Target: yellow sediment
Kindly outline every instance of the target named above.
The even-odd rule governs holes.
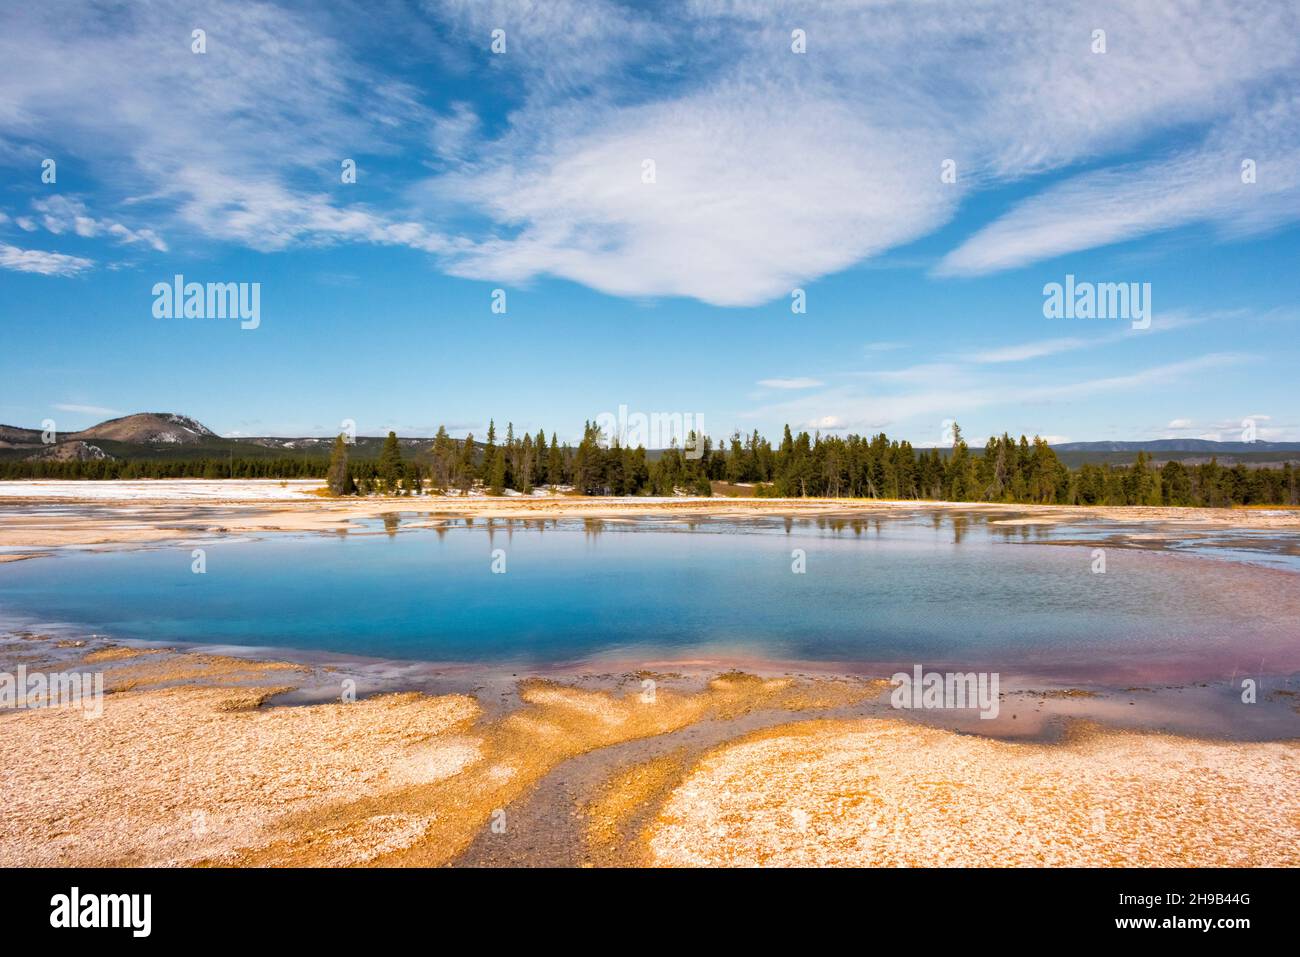
[[[1061,745],[1011,743],[889,720],[865,719],[843,722],[807,721],[759,732],[723,746],[701,759],[642,835],[650,863],[661,865],[714,866],[1261,866],[1300,865],[1300,746],[1296,742],[1247,744],[1205,741],[1159,734],[1083,729]]]
[[[84,656],[83,663],[92,664],[136,658],[149,654],[156,654],[161,653],[161,649],[145,649],[120,646],[112,646],[92,651]]]
[[[733,675],[715,680],[699,693],[679,693],[659,689],[652,697],[641,692],[624,695],[575,688],[542,679],[520,683],[521,708],[494,722],[480,722],[473,730],[478,736],[480,760],[455,776],[432,784],[394,790],[317,811],[288,822],[284,839],[242,858],[243,864],[312,865],[323,863],[317,847],[319,835],[332,833],[349,821],[394,815],[417,818],[428,824],[416,840],[366,861],[383,866],[444,864],[454,860],[477,837],[495,825],[506,849],[510,849],[510,805],[528,794],[540,779],[565,760],[593,750],[641,738],[672,733],[704,718],[734,716],[762,707],[792,711],[852,704],[879,693],[877,682],[843,680],[798,682]]]
[[[279,820],[312,807],[388,788],[426,782],[455,772],[475,757],[456,732],[480,713],[475,700],[465,696],[427,697],[415,694],[383,696],[351,704],[261,708],[260,703],[273,689],[184,686],[108,695],[101,718],[89,719],[77,710],[57,708],[0,712],[0,794],[4,794],[4,827],[0,831],[0,866],[166,865],[230,859],[235,851],[264,843]],[[410,761],[414,749],[425,749],[426,760]]]
[[[629,828],[646,808],[666,796],[687,771],[682,748],[672,753],[616,771],[604,784],[598,797],[583,808],[586,817],[585,850],[586,863],[595,866],[610,866],[620,864],[640,865],[647,862],[642,845],[631,838]]]
[[[305,675],[311,670],[301,665],[284,662],[261,662],[220,655],[193,653],[178,655],[172,654],[156,659],[146,658],[145,655],[164,654],[161,650],[141,650],[114,647],[87,654],[83,660],[87,664],[124,660],[132,660],[132,664],[103,670],[105,689],[111,693],[159,686],[189,683],[224,684],[265,681],[268,676],[278,676],[277,681],[296,674]]]
[[[478,839],[502,841],[490,858],[529,864],[529,841],[513,841],[516,814],[544,776],[578,755],[640,739],[667,736],[658,758],[610,764],[606,779],[577,800],[579,860],[595,865],[1300,865],[1300,743],[1227,743],[1082,726],[1062,744],[1013,743],[888,719],[803,720],[735,738],[694,760],[681,731],[701,721],[726,722],[756,712],[798,713],[850,706],[880,694],[886,683],[852,679],[767,678],[731,671],[692,691],[661,683],[653,692],[594,690],[536,678],[518,683],[519,707],[489,718],[471,695],[390,694],[348,703],[287,707],[266,703],[308,672],[301,666],[199,654],[109,651],[88,653],[85,662],[113,663],[114,686],[136,685],[105,697],[102,718],[57,708],[0,711],[0,794],[4,795],[0,866],[223,864],[262,865],[435,865],[452,863]]]

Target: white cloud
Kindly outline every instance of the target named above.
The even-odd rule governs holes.
[[[800,11],[810,50],[799,56],[789,51],[790,11],[768,5],[694,0],[667,19],[612,1],[426,0],[429,21],[410,24],[414,35],[438,37],[436,57],[478,58],[505,98],[489,124],[462,101],[432,106],[363,53],[355,6],[335,15],[267,4],[137,4],[129,16],[97,4],[15,6],[0,37],[0,139],[45,142],[83,157],[112,196],[105,208],[138,207],[151,225],[44,214],[50,230],[160,246],[159,235],[182,231],[263,250],[339,242],[399,245],[431,253],[453,274],[507,283],[554,275],[620,296],[685,296],[720,305],[752,305],[921,237],[947,222],[971,193],[1083,162],[1096,169],[1034,196],[971,237],[942,262],[943,272],[977,274],[1205,219],[1231,235],[1299,219],[1297,146],[1300,10],[1285,0],[1253,5],[1249,14],[1216,0],[1168,4],[1095,3],[843,2]],[[386,192],[378,175],[351,189],[337,182],[340,159],[389,156],[428,150],[428,177],[403,192]],[[1162,158],[1115,169],[1104,158],[1155,141]],[[209,54],[196,57],[176,23],[201,20],[209,36]],[[1238,181],[1239,158],[1257,151],[1260,180],[1248,194]],[[1089,52],[1091,29],[1103,21],[1110,34],[1108,54]],[[491,28],[507,30],[508,54],[486,53]],[[944,159],[957,162],[957,184],[939,182]],[[656,161],[656,183],[640,180],[645,159]]]
[[[117,417],[126,414],[114,409],[99,406],[70,403],[56,403],[52,406],[55,410],[89,415],[108,417]]]
[[[1027,399],[1069,398],[1106,393],[1125,391],[1173,382],[1195,373],[1236,364],[1244,361],[1246,357],[1230,353],[1213,353],[1193,358],[1151,367],[1128,374],[1105,377],[1066,384],[1035,387],[1024,392]]]
[[[667,84],[668,94],[646,102],[558,103],[536,92],[516,117],[517,129],[489,144],[492,158],[429,185],[432,195],[454,195],[494,220],[501,232],[450,257],[454,273],[515,283],[546,273],[626,296],[686,295],[721,305],[752,304],[788,294],[791,287],[923,236],[952,217],[964,193],[1135,146],[1158,130],[1179,126],[1211,130],[1205,145],[1138,169],[1099,172],[1023,213],[1029,223],[997,223],[944,261],[946,272],[982,273],[1204,217],[1207,205],[1223,229],[1256,229],[1300,216],[1294,196],[1300,177],[1287,157],[1269,150],[1272,185],[1246,200],[1232,190],[1241,143],[1259,144],[1251,85],[1276,85],[1268,122],[1282,146],[1294,133],[1300,111],[1289,96],[1298,50],[1288,39],[1300,26],[1295,9],[1279,2],[1244,17],[1218,2],[1184,5],[1015,5],[842,3],[823,11],[800,11],[811,42],[807,56],[789,54],[789,18],[762,5],[697,2],[671,44],[674,54],[692,51],[708,66],[697,84]],[[1090,53],[1091,29],[1100,18],[1111,31],[1110,53]],[[725,33],[726,59],[712,58],[695,38]],[[655,159],[658,182],[646,187],[636,176],[643,158]],[[957,160],[958,185],[939,183],[940,162]],[[1106,187],[1118,190],[1117,202],[1093,208]],[[1144,196],[1140,187],[1150,175],[1160,184]],[[1233,161],[1217,179],[1215,161]]]
[[[968,357],[970,361],[980,364],[1014,362],[1043,357],[1096,345],[1098,340],[1091,340],[1075,338],[1061,338],[1001,347],[973,353]]]
[[[78,198],[59,194],[51,197],[33,200],[32,207],[42,214],[41,219],[47,230],[58,236],[70,228],[80,237],[92,238],[105,233],[123,244],[144,243],[159,252],[166,252],[168,247],[164,240],[152,229],[145,227],[134,229],[114,220],[100,219],[91,216],[84,202]]]
[[[1095,332],[1087,337],[1065,337],[1019,343],[980,350],[952,358],[979,364],[994,364],[1019,362],[1104,346],[1122,342],[1141,342],[1152,335],[1189,328],[1209,321],[1240,320],[1254,317],[1248,311],[1235,309],[1196,313],[1180,310],[1161,311],[1153,316],[1150,328],[1135,331],[1130,325],[1122,324],[1111,332]]]
[[[785,390],[796,390],[812,388],[822,386],[823,382],[816,379],[804,377],[796,378],[776,378],[760,380],[757,384],[765,388]]]
[[[915,145],[887,131],[870,131],[843,105],[782,90],[726,89],[686,99],[609,112],[585,124],[598,132],[579,134],[524,160],[451,175],[431,186],[431,194],[472,204],[512,230],[514,235],[483,240],[452,256],[449,269],[459,275],[512,283],[549,273],[621,296],[687,296],[718,305],[750,305],[788,294],[799,285],[929,231],[949,216],[957,197],[902,160]],[[643,182],[643,162],[654,162],[655,182]],[[809,143],[818,143],[815,176],[809,169]]]
[[[92,260],[56,252],[24,249],[0,242],[0,268],[51,276],[75,276],[93,267],[94,263]]]
[[[1049,403],[1129,394],[1156,386],[1183,382],[1208,372],[1243,362],[1247,357],[1223,352],[1144,368],[1113,376],[1083,376],[1046,385],[1011,376],[996,367],[972,365],[923,364],[895,370],[861,373],[856,381],[754,408],[745,417],[765,421],[803,423],[805,428],[818,427],[814,424],[833,420],[837,427],[864,433],[933,421],[935,443],[941,444],[942,420],[949,417],[962,421],[977,411],[993,407],[1038,407]]]
[[[1230,142],[1196,150],[1189,156],[1087,173],[1050,188],[1021,203],[948,254],[937,267],[940,274],[973,275],[1011,268],[1085,249],[1125,241],[1159,231],[1198,222],[1213,223],[1224,233],[1237,236],[1263,231],[1300,217],[1300,102],[1287,105],[1287,128],[1273,132],[1271,145],[1263,147],[1259,130],[1247,129],[1226,137]],[[1256,183],[1242,183],[1240,164],[1245,152],[1255,152],[1263,165]]]
[[[361,65],[316,17],[266,4],[217,2],[188,10],[160,4],[136,5],[129,14],[88,3],[56,10],[27,6],[6,11],[6,30],[0,34],[0,133],[51,140],[86,157],[100,183],[124,204],[166,214],[177,229],[262,249],[342,240],[401,244],[432,250],[429,227],[347,203],[356,197],[338,193],[340,160],[363,148],[374,155],[394,151],[393,137],[427,125],[431,114],[399,83]],[[40,217],[47,230],[166,248],[155,229],[73,215],[48,199],[54,207]],[[209,53],[199,56],[190,51],[189,28],[177,31],[179,22],[202,22],[209,38]]]
[[[1190,429],[1194,427],[1192,420],[1185,418],[1179,418],[1171,421],[1167,424],[1166,428],[1174,430],[1183,430]]]

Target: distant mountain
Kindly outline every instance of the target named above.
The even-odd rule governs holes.
[[[207,438],[219,438],[216,434],[192,418],[174,413],[140,413],[109,420],[76,433],[69,433],[65,439],[100,439],[139,444],[196,444]]]
[[[174,413],[155,412],[135,414],[109,420],[76,432],[56,432],[54,443],[44,443],[42,430],[0,425],[0,460],[59,461],[103,459],[144,460],[182,460],[243,458],[260,459],[328,459],[335,437],[221,437],[194,418]],[[378,456],[384,440],[382,436],[358,436],[349,451],[358,459],[372,459]],[[404,454],[417,459],[431,448],[432,438],[399,438]]]
[[[1162,439],[1145,441],[1109,441],[1060,443],[1052,446],[1055,450],[1062,452],[1169,452],[1218,454],[1276,452],[1300,452],[1300,442],[1269,443],[1264,441],[1248,442],[1223,442],[1199,439]]]
[[[109,458],[144,458],[157,457],[156,453],[173,449],[184,450],[185,457],[199,457],[208,452],[228,454],[229,440],[222,439],[201,423],[187,416],[171,413],[139,413],[109,420],[80,431],[54,433],[54,442],[45,442],[42,430],[0,425],[0,450],[7,459],[82,461]]]

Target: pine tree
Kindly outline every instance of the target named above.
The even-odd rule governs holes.
[[[390,431],[383,445],[378,462],[378,473],[386,492],[391,493],[395,490],[402,477],[403,469],[400,446],[394,431]]]
[[[494,420],[490,420],[486,443],[483,452],[480,477],[484,484],[489,484],[491,479],[491,471],[495,464],[496,442],[496,433]]]
[[[515,477],[514,486],[517,490],[526,495],[531,494],[533,488],[532,483],[534,451],[534,444],[531,436],[525,433],[520,447],[518,472]]]
[[[530,486],[536,487],[546,483],[546,472],[549,450],[544,431],[539,429],[534,442],[534,457],[530,479]]]
[[[332,495],[339,496],[351,494],[355,489],[348,467],[348,453],[346,443],[343,435],[339,434],[336,438],[331,454],[327,475],[327,487]]]
[[[463,443],[458,468],[457,483],[462,491],[469,491],[474,486],[475,470],[475,445],[473,433],[468,433]]]
[[[503,495],[506,477],[506,466],[505,455],[502,449],[489,446],[488,450],[485,454],[484,468],[489,494],[494,495]]]
[[[564,457],[557,440],[556,433],[553,431],[547,460],[546,475],[548,484],[553,488],[564,484]]]

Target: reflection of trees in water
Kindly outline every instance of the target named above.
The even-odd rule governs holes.
[[[485,522],[490,544],[494,543],[496,535],[499,530],[504,530],[508,543],[513,542],[513,533],[517,524],[519,524],[518,520],[507,517],[487,517]]]
[[[969,529],[970,522],[968,517],[964,515],[954,515],[952,519],[954,538],[954,544],[961,544]]]
[[[862,517],[830,516],[818,520],[817,526],[824,530],[829,530],[836,534],[850,531],[856,536],[860,536],[863,531],[870,528],[870,519]],[[787,530],[790,528],[787,519]]]
[[[391,536],[395,535],[398,529],[400,522],[400,517],[398,513],[383,513],[382,516],[385,532]]]
[[[587,536],[594,537],[599,535],[605,528],[605,524],[604,520],[600,518],[587,517],[583,519],[584,532]]]
[[[1051,527],[1024,523],[1025,516],[1021,515],[1011,516],[1011,520],[1019,520],[1018,524],[1008,525],[994,525],[992,517],[986,520],[986,526],[989,532],[1001,536],[1006,543],[1018,537],[1023,543],[1031,540],[1050,540],[1053,536]]]

